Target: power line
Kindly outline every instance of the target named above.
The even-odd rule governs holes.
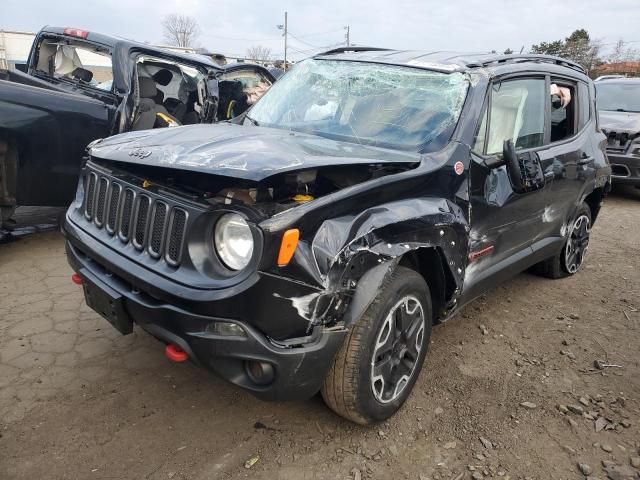
[[[322,47],[310,43],[303,40],[299,38],[295,35],[290,32],[289,31],[289,36],[304,44],[314,48],[322,48]]]
[[[334,44],[312,49],[305,50],[301,50],[290,46],[289,48],[295,51],[296,53],[301,54],[307,56],[311,56],[317,53],[321,53],[322,52],[338,46],[343,45],[343,42],[339,42]]]
[[[229,37],[214,35],[206,33],[203,33],[202,36],[221,39],[227,40],[238,41],[250,41],[254,42],[269,41],[278,41],[281,40],[277,37],[260,38],[254,39],[247,38]]]
[[[314,36],[325,35],[325,34],[337,32],[342,30],[342,28],[338,28],[336,29],[335,29],[323,32],[318,32],[309,34],[301,35],[302,38],[306,38],[312,36]]]

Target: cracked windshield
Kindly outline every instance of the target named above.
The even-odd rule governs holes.
[[[271,88],[249,113],[250,120],[260,125],[293,130],[350,142],[411,151],[434,151],[445,145],[454,130],[466,95],[468,80],[463,73],[442,73],[413,68],[369,63],[319,60],[303,61]]]

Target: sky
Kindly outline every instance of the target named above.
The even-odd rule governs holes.
[[[261,1],[239,0],[58,0],[0,0],[0,30],[23,30],[35,32],[45,25],[76,27],[157,44],[163,44],[161,22],[166,15],[174,13],[191,16],[196,19],[200,27],[199,46],[231,56],[244,56],[248,47],[260,45],[270,48],[274,56],[281,57],[284,49],[282,33],[276,25],[284,23],[284,11],[288,12],[289,38],[289,58],[297,59],[345,43],[345,25],[350,26],[350,39],[353,44],[402,49],[468,51],[480,52],[495,50],[501,52],[508,49],[527,52],[532,44],[564,38],[577,28],[583,28],[610,49],[621,37],[640,50],[640,0],[327,0],[275,0]]]

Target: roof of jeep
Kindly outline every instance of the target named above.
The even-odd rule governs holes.
[[[432,52],[411,50],[395,50],[372,47],[341,47],[316,55],[315,58],[348,60],[411,66],[446,72],[465,71],[481,68],[489,69],[511,64],[520,64],[525,63],[543,65],[552,64],[569,68],[582,74],[586,73],[583,67],[576,63],[563,58],[547,55],[525,54],[511,54],[507,55],[491,53],[464,53],[448,51],[436,51]]]

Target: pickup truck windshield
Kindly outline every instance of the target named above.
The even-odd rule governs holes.
[[[612,111],[640,112],[640,83],[637,84],[617,82],[603,81],[602,83],[596,82],[597,98],[598,110]]]
[[[433,151],[443,147],[448,141],[457,123],[468,87],[466,75],[459,73],[446,74],[408,67],[360,62],[311,59],[300,63],[273,85],[249,113],[250,119],[259,125],[304,132],[344,141],[412,151]]]
[[[42,73],[59,80],[71,81],[80,85],[92,87],[111,92],[113,80],[112,62],[111,55],[107,52],[99,49],[88,44],[56,41],[47,39],[42,41],[39,48],[37,70]]]

